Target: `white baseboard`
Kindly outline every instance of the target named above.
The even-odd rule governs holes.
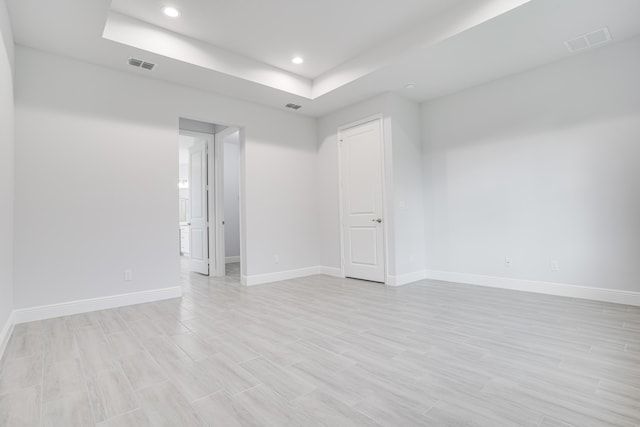
[[[640,306],[640,292],[607,289],[560,283],[528,280],[463,273],[441,271],[427,270],[425,278],[435,280],[461,283],[505,289],[553,295],[605,302],[615,303],[636,306]]]
[[[248,286],[257,285],[298,278],[306,277],[314,275],[325,275],[335,277],[344,278],[340,268],[320,266],[271,273],[259,275],[245,276],[241,276],[241,284]],[[390,286],[399,286],[415,282],[426,278],[426,270],[419,271],[399,276],[388,276],[386,284]]]
[[[234,263],[239,263],[240,261],[240,256],[227,256],[229,257],[225,257],[225,264]]]
[[[0,331],[0,361],[3,356],[7,346],[9,340],[13,331],[15,323],[14,318],[14,312],[12,311],[9,316],[5,323]]]
[[[318,268],[320,269],[320,274],[321,274],[329,276],[342,278],[345,276],[343,276],[340,268],[322,266]]]
[[[397,276],[390,276],[392,275],[387,276],[387,280],[385,284],[388,286],[392,286],[396,287],[412,283],[421,280],[425,279],[427,274],[425,270],[420,270],[422,271],[418,271]]]
[[[336,277],[343,277],[339,268],[319,266],[305,268],[264,274],[247,276],[241,276],[241,282],[243,285],[250,286],[275,282],[317,275],[322,275],[320,274]]]
[[[301,269],[283,271],[258,275],[244,276],[241,277],[241,282],[243,285],[250,286],[298,278],[321,274],[319,266],[315,266]]]
[[[61,303],[29,308],[19,309],[14,310],[13,317],[15,324],[47,319],[99,310],[107,309],[125,306],[182,297],[182,287],[173,287],[116,295]]]

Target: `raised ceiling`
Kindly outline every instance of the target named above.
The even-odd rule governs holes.
[[[125,71],[236,97],[279,108],[290,102],[303,105],[297,113],[318,116],[382,92],[395,91],[418,101],[424,101],[571,56],[564,45],[565,40],[607,26],[615,42],[640,34],[640,0],[322,0],[178,0],[165,2],[161,0],[56,0],[7,0],[17,43]],[[131,56],[158,64],[152,72],[131,67],[126,62]],[[183,14],[173,21],[161,14],[164,5],[176,6]],[[290,61],[294,55],[304,56],[304,65],[294,65]],[[408,81],[417,84],[414,90],[403,89]]]
[[[363,52],[371,49],[388,39],[418,25],[462,0],[301,0],[208,0],[172,1],[165,3],[176,6],[182,13],[179,19],[168,18],[161,11],[163,3],[156,0],[112,0],[111,10],[147,23],[190,37],[311,79],[315,78]],[[302,65],[295,65],[290,61],[296,54],[306,59]]]

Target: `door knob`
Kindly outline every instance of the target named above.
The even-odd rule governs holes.
[[[380,218],[376,219],[372,219],[372,223],[373,222],[381,223],[382,221],[382,219]]]

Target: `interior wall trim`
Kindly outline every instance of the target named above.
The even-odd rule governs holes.
[[[255,275],[241,276],[241,283],[246,286],[251,286],[287,280],[321,274],[321,267],[317,266],[313,266],[313,267],[291,270]]]
[[[408,284],[413,283],[426,278],[426,271],[424,270],[414,272],[405,274],[397,276],[393,276],[391,275],[387,276],[387,280],[386,285],[394,287]]]
[[[182,288],[179,286],[152,290],[123,294],[60,303],[21,309],[17,309],[13,311],[13,320],[14,324],[18,324],[33,321],[41,320],[94,311],[120,307],[182,297]]]
[[[344,278],[344,276],[343,276],[340,268],[321,266],[320,269],[320,273],[318,274],[321,274],[334,277]]]
[[[427,279],[461,283],[489,287],[544,294],[620,304],[636,306],[640,306],[640,292],[608,289],[569,284],[491,276],[473,274],[431,270],[427,270],[425,275]]]
[[[325,275],[335,277],[343,277],[340,268],[336,268],[323,266],[313,266],[313,267],[269,273],[257,275],[241,276],[241,282],[243,285],[250,286],[263,284],[306,277],[316,275]]]
[[[3,358],[5,350],[6,350],[8,342],[13,332],[14,327],[15,323],[14,318],[14,312],[12,311],[9,316],[5,323],[0,331],[0,360]]]

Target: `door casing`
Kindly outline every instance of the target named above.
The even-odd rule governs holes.
[[[340,267],[341,277],[346,277],[345,260],[345,235],[344,230],[345,226],[344,219],[344,213],[345,209],[344,202],[342,165],[343,161],[342,156],[342,151],[340,146],[343,132],[354,127],[374,121],[379,122],[381,140],[380,147],[380,163],[382,178],[382,195],[383,217],[382,228],[383,226],[383,249],[384,283],[388,283],[388,273],[389,269],[388,264],[388,234],[387,219],[391,217],[388,214],[386,188],[387,187],[385,166],[386,162],[385,155],[385,140],[384,118],[383,114],[377,114],[339,127],[337,132],[338,154],[339,192],[340,236]]]

